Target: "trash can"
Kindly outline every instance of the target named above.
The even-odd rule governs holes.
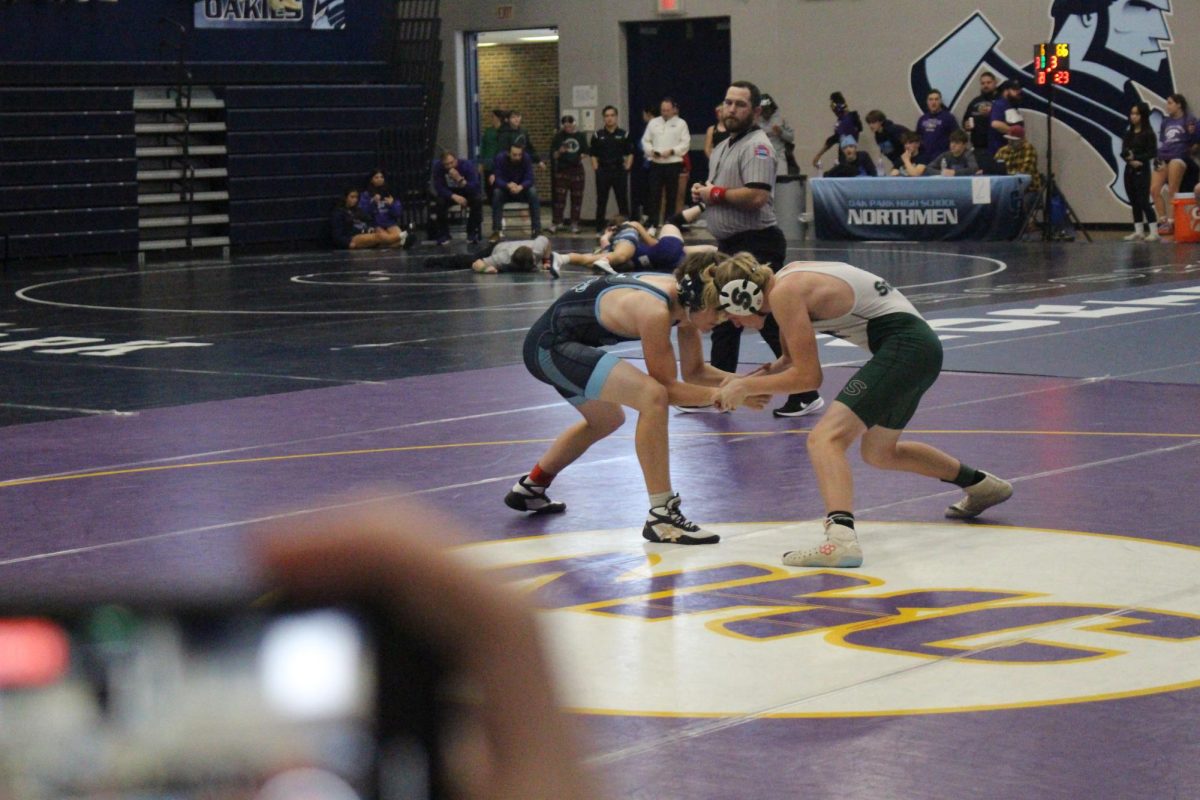
[[[778,221],[778,225],[788,240],[801,241],[806,237],[806,226],[800,221],[806,207],[806,175],[786,175],[777,177],[774,195],[774,208]]]
[[[1174,233],[1176,242],[1200,242],[1200,208],[1197,204],[1195,195],[1180,193],[1174,197],[1173,202]]]

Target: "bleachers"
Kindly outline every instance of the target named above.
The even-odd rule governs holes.
[[[246,62],[195,61],[190,64],[194,83],[205,85],[296,85],[332,82],[349,84],[378,82],[393,69],[386,61],[338,62],[256,62],[249,66]],[[122,62],[0,62],[0,75],[5,85],[37,87],[55,86],[66,87],[91,86],[97,87],[173,85],[178,77],[176,62],[168,60]]]
[[[419,127],[424,90],[417,86],[370,84],[229,87],[223,93],[226,106],[231,242],[237,244],[327,240],[330,211],[343,189],[362,186],[371,170],[379,166],[378,129]]]
[[[104,87],[0,88],[0,236],[6,237],[6,258],[48,257],[86,253],[136,250],[138,234],[137,219],[135,139],[131,89]]]

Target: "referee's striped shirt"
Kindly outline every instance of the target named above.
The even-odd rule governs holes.
[[[709,183],[731,189],[743,187],[762,188],[772,193],[771,199],[759,209],[746,209],[728,205],[708,206],[705,215],[710,233],[719,240],[744,232],[768,228],[776,225],[777,221],[773,206],[773,193],[776,176],[775,152],[765,132],[756,125],[745,132],[721,142],[714,150],[710,160]]]

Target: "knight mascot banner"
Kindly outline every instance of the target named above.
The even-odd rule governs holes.
[[[346,25],[346,0],[194,0],[194,24],[196,29],[294,29],[317,30],[343,30]]]

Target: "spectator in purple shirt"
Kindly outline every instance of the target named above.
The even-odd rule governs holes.
[[[1158,211],[1159,219],[1159,234],[1172,235],[1174,226],[1171,201],[1180,190],[1190,163],[1190,145],[1197,134],[1196,118],[1189,113],[1187,100],[1183,95],[1176,93],[1168,96],[1165,107],[1166,111],[1160,125],[1157,154],[1151,179],[1150,194]],[[1168,192],[1164,198],[1164,186]]]
[[[928,158],[949,151],[950,133],[959,128],[958,120],[944,105],[941,92],[935,89],[930,91],[927,97],[927,112],[919,117],[915,128],[921,136],[921,158]]]
[[[863,128],[861,119],[857,111],[848,110],[848,105],[843,95],[839,90],[830,94],[830,108],[837,118],[833,134],[825,140],[823,146],[812,160],[812,167],[820,169],[820,159],[829,148],[839,146],[843,137],[850,136],[858,140]],[[843,162],[844,154],[839,148],[838,153],[839,164]]]
[[[541,231],[540,214],[540,203],[534,182],[533,161],[523,146],[514,143],[505,151],[497,154],[494,161],[494,188],[492,204],[493,214],[493,225],[492,240],[499,240],[502,236],[503,205],[508,202],[528,203],[533,238],[537,237]]]
[[[452,151],[444,150],[431,169],[431,185],[437,197],[436,203],[438,223],[436,234],[438,244],[444,244],[450,241],[447,213],[451,205],[470,210],[466,229],[470,244],[477,244],[481,238],[482,216],[482,200],[479,170],[470,160],[457,157]]]

